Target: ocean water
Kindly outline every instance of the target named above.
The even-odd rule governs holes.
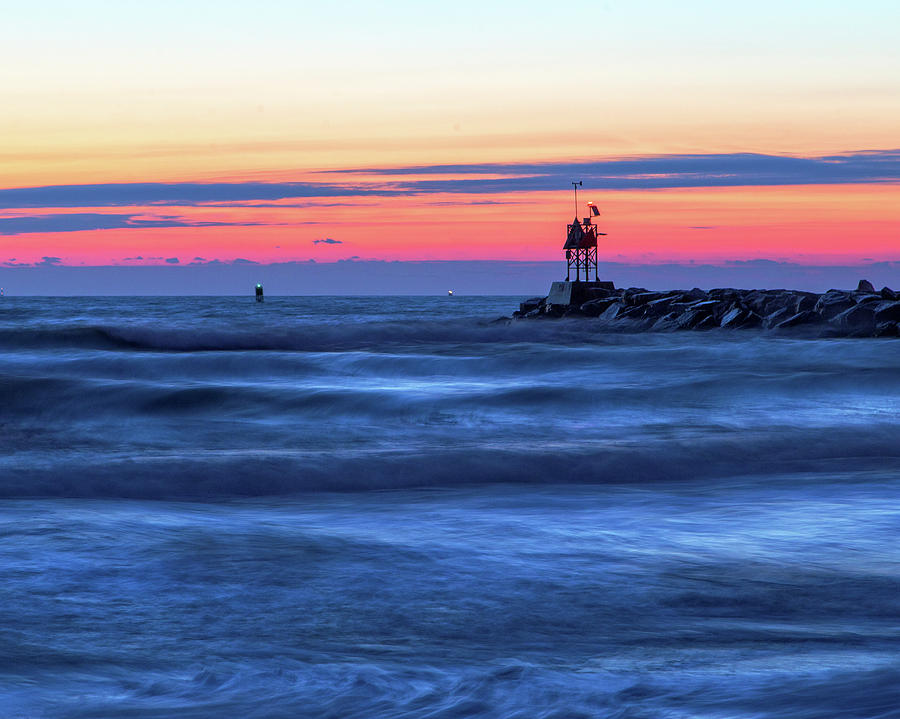
[[[656,334],[603,334],[589,321],[490,322],[516,308],[519,298],[270,298],[260,306],[248,298],[4,298],[0,302],[0,717],[430,717],[633,717],[637,718],[900,717],[900,341],[884,339],[798,339],[752,331]]]

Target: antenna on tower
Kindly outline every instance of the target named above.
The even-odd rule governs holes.
[[[575,216],[577,219],[578,215],[577,191],[578,186],[583,186],[583,181],[578,181],[576,182],[574,181],[570,184],[573,184],[575,195],[574,201],[575,211]]]

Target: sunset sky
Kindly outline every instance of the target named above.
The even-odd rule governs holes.
[[[560,258],[565,226],[573,215],[570,180],[583,180],[581,200],[599,203],[606,237],[600,260],[637,263],[769,259],[819,264],[900,260],[900,4],[892,0],[715,2],[711,0],[603,2],[356,2],[48,1],[5,6],[0,31],[0,262],[8,267],[39,264],[114,265],[372,259],[399,260],[554,260]]]

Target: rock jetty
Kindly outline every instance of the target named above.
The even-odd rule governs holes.
[[[876,290],[870,282],[862,280],[854,291],[832,289],[822,294],[782,289],[766,290],[748,290],[721,288],[706,291],[699,289],[658,292],[642,288],[612,289],[608,287],[585,287],[577,304],[550,304],[546,296],[526,300],[514,314],[515,318],[581,317],[594,319],[607,329],[657,331],[760,328],[770,330],[787,330],[820,336],[865,337],[900,337],[900,293],[887,288]]]

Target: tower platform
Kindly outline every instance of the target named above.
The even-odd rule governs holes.
[[[606,296],[606,292],[615,290],[614,283],[609,281],[553,281],[547,299],[547,305],[567,306],[580,305],[599,296]],[[594,292],[601,289],[603,292]]]

